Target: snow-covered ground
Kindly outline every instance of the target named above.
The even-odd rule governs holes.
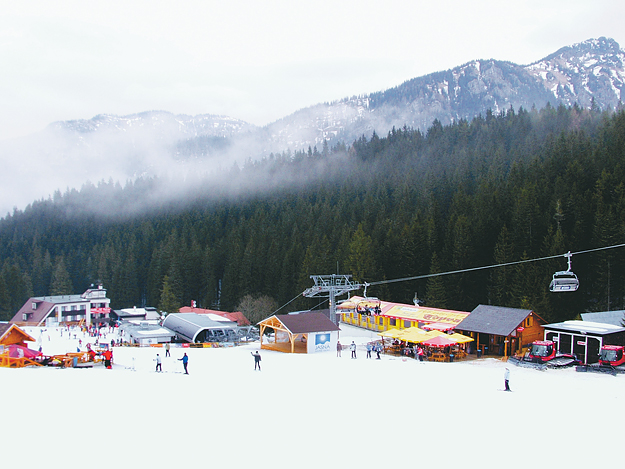
[[[3,405],[0,429],[0,467],[45,468],[82,468],[247,467],[276,468],[321,467],[325,468],[494,467],[582,468],[620,465],[625,411],[625,377],[576,372],[572,369],[539,371],[510,365],[512,393],[502,392],[505,363],[495,358],[453,363],[425,363],[382,355],[382,360],[366,359],[362,349],[354,361],[346,350],[339,359],[334,352],[302,356],[262,350],[262,372],[255,371],[251,352],[259,349],[257,343],[234,348],[210,349],[171,348],[171,358],[163,358],[163,373],[154,372],[156,352],[164,356],[164,348],[114,348],[114,369],[108,370],[101,365],[88,369],[64,369],[48,368],[0,369],[0,401]],[[49,330],[42,334],[38,330],[26,329],[40,343],[45,354],[75,351],[79,341],[94,340]],[[364,344],[373,333],[342,325],[341,342]],[[182,374],[182,353],[189,354],[189,376]]]

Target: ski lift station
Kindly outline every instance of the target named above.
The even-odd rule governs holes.
[[[237,323],[216,315],[203,315],[192,313],[173,313],[168,315],[163,322],[163,327],[170,330],[175,333],[176,337],[180,340],[191,343],[226,342],[233,342],[237,340]]]

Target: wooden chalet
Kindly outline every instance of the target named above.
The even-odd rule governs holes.
[[[339,327],[335,324],[324,314],[320,312],[304,312],[304,313],[281,315],[274,315],[262,321],[258,324],[260,328],[261,349],[273,350],[290,353],[312,353],[335,350],[338,340]],[[274,331],[273,340],[269,341],[264,335],[268,328]]]
[[[15,324],[3,323],[0,326],[0,367],[21,367],[31,365],[37,365],[39,364],[31,360],[32,356],[26,356],[24,351],[31,355],[37,354],[37,352],[32,351],[27,347],[26,342],[34,342],[36,340]],[[15,347],[21,348],[25,350],[18,356],[10,356],[9,350]]]
[[[18,345],[23,347],[27,346],[26,342],[35,342],[35,339],[15,324],[5,323],[0,324],[0,346]]]
[[[481,354],[508,356],[512,355],[521,349],[528,346],[534,341],[543,339],[543,328],[544,320],[531,310],[485,305],[479,305],[461,322],[457,325],[456,330],[475,339],[475,344],[471,351],[477,351]]]

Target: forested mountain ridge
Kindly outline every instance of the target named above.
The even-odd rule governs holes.
[[[148,304],[168,309],[197,300],[200,306],[234,309],[246,295],[269,297],[283,305],[311,285],[310,274],[351,273],[357,281],[381,281],[575,252],[622,243],[625,227],[625,113],[549,105],[541,110],[510,109],[444,125],[437,120],[426,132],[410,128],[393,129],[385,136],[362,136],[349,145],[324,146],[320,151],[284,152],[228,169],[180,194],[176,203],[158,197],[167,181],[159,178],[140,179],[123,187],[112,182],[60,193],[0,220],[0,309],[5,319],[11,316],[31,294],[40,295],[79,292],[98,280],[108,289],[114,308]],[[550,294],[547,287],[554,271],[566,269],[566,258],[371,287],[369,293],[391,301],[410,302],[416,291],[427,305],[469,311],[481,303],[530,308],[550,321],[575,317],[579,312],[623,308],[625,289],[622,248],[573,256],[573,269],[580,278],[580,289],[574,293]],[[313,307],[318,300],[298,298],[288,308]],[[142,199],[152,202],[148,211],[139,203]]]

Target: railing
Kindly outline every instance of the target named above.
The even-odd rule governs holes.
[[[27,366],[41,366],[41,364],[28,358],[24,357],[10,357],[8,353],[0,354],[0,367],[6,367],[19,368]]]

